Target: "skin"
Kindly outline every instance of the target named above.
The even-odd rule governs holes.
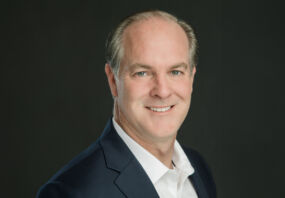
[[[173,168],[171,161],[174,147],[174,143],[178,130],[183,122],[188,112],[190,105],[195,68],[190,72],[189,57],[189,47],[188,40],[185,33],[181,27],[174,22],[159,18],[153,18],[136,22],[127,27],[124,33],[123,38],[124,54],[122,59],[118,76],[115,76],[111,69],[110,65],[106,64],[105,69],[111,91],[114,98],[114,117],[116,121],[124,130],[133,139],[156,157],[169,168]],[[170,108],[166,111],[162,112],[158,112],[150,108]]]

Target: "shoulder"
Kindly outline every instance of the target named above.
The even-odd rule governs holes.
[[[99,141],[97,141],[73,159],[66,165],[61,169],[44,185],[40,189],[37,196],[39,198],[54,197],[52,198],[66,197],[75,198],[86,197],[86,195],[99,194],[105,192],[100,192],[103,190],[102,186],[106,185],[112,188],[112,183],[117,174],[115,171],[107,168],[103,151]]]

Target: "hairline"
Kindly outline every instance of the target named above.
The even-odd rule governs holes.
[[[135,14],[125,19],[119,24],[115,30],[113,35],[111,37],[110,43],[107,43],[107,49],[112,56],[109,61],[107,57],[107,60],[111,67],[115,76],[118,76],[121,65],[121,62],[125,52],[124,47],[124,39],[127,29],[134,24],[149,20],[156,18],[175,23],[183,30],[187,38],[188,42],[188,46],[189,62],[190,70],[192,73],[193,68],[196,67],[197,62],[196,61],[196,55],[197,41],[193,30],[191,26],[187,23],[179,19],[173,15],[163,11],[156,10],[154,11],[149,11]]]

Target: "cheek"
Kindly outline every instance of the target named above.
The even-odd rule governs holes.
[[[119,94],[121,97],[121,98],[126,105],[128,104],[128,105],[136,103],[141,103],[142,99],[147,95],[149,89],[147,84],[148,83],[137,80],[132,80],[131,82],[127,80],[126,80],[124,84],[121,87]]]
[[[176,84],[176,87],[175,85],[174,89],[177,94],[178,95],[182,98],[185,99],[189,99],[191,98],[192,90],[192,82],[189,80],[185,81],[182,81]]]

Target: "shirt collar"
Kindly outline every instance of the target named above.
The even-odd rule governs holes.
[[[145,171],[149,177],[153,184],[155,184],[164,174],[170,170],[168,167],[167,167],[153,155],[145,149],[130,137],[118,124],[113,117],[112,121],[115,129],[118,134],[126,144],[131,151],[142,166]],[[194,170],[186,155],[177,140],[175,140],[174,147],[174,151],[172,160],[175,165],[175,169],[184,175],[188,176],[194,173]]]
[[[180,144],[179,144],[177,140],[175,140],[174,147],[174,151],[173,155],[172,160],[175,166],[175,168],[178,172],[180,174],[184,177],[188,177],[194,173],[194,169],[192,166]]]

